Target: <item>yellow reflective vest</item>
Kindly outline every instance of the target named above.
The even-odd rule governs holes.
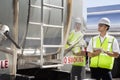
[[[103,52],[101,52],[99,56],[92,57],[90,63],[90,67],[97,67],[101,68],[112,69],[113,67],[114,61],[114,57],[111,57]],[[112,48],[113,43],[114,39],[114,37],[112,36],[106,36],[106,37],[103,42],[100,41],[100,37],[98,36],[94,37],[92,39],[92,44],[93,48],[100,48],[104,50],[105,51],[113,52],[111,51],[113,51]]]
[[[73,44],[79,40],[79,38],[83,36],[84,35],[80,32],[82,31],[75,32],[75,30],[72,30],[69,36],[68,37],[67,44],[65,46],[66,50],[68,48]],[[79,43],[75,45],[72,49],[73,52],[76,53],[80,52],[81,51]]]
[[[69,46],[73,44],[78,40],[79,40],[79,38],[83,36],[84,35],[80,32],[82,31],[76,32],[74,31],[76,30],[72,30],[69,36],[68,37],[67,44],[65,46],[66,49],[70,47]],[[73,65],[76,66],[85,66],[86,60],[84,56],[78,56],[72,55],[76,58],[74,59],[80,59],[77,61],[81,61],[79,62],[74,62]],[[80,44],[79,42],[78,44],[77,44],[72,48],[72,52],[77,53],[81,51]],[[82,42],[83,40],[84,39],[81,40]]]

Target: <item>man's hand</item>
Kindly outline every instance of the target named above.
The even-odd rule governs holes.
[[[99,49],[93,51],[94,56],[98,56],[101,52],[101,50]]]
[[[101,49],[93,49],[93,52],[88,52],[88,56],[90,57],[94,57],[99,55],[102,51]]]

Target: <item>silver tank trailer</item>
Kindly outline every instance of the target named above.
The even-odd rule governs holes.
[[[80,17],[83,20],[81,21],[86,21],[86,10],[87,9],[83,8],[83,0],[23,0],[19,0],[19,3],[17,3],[19,7],[19,13],[16,12],[17,16],[18,14],[18,19],[13,15],[15,7],[13,0],[1,0],[0,2],[0,6],[2,6],[0,9],[0,22],[9,26],[10,30],[10,35],[13,39],[14,41],[15,35],[18,37],[18,41],[16,40],[15,40],[17,43],[21,48],[22,49],[17,49],[14,47],[13,46],[11,47],[12,44],[10,40],[5,40],[1,41],[0,46],[1,50],[2,48],[4,50],[0,51],[0,61],[3,61],[4,65],[8,66],[9,67],[2,69],[1,67],[0,70],[0,74],[16,74],[16,70],[19,69],[35,68],[36,67],[44,68],[59,67],[63,66],[63,63],[62,61],[64,56],[63,57],[64,51],[64,45],[66,42],[69,31],[73,28],[71,27],[72,23],[72,18]],[[15,23],[18,23],[18,36],[16,34],[14,27],[12,26],[15,26]],[[69,65],[64,65],[65,66],[60,69],[64,70],[70,70],[70,67],[68,68]],[[43,6],[42,1],[45,3],[43,8]],[[63,8],[63,10],[61,6],[65,6]],[[18,22],[17,21],[15,22],[14,20],[18,20]],[[7,51],[8,53],[4,52]],[[16,53],[17,55],[17,56],[15,55]],[[79,5],[79,9],[78,7]],[[30,7],[30,11],[29,9]]]

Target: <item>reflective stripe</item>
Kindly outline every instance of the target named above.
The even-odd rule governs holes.
[[[113,37],[109,37],[108,47],[107,51],[110,51],[110,49],[113,43],[114,38]]]
[[[107,51],[110,51],[111,44],[108,44],[108,48]]]
[[[94,40],[93,48],[97,47],[96,46],[96,40]]]

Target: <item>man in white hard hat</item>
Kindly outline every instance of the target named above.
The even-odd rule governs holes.
[[[90,63],[91,73],[91,77],[97,80],[112,80],[111,70],[112,70],[114,62],[114,58],[117,58],[119,56],[120,52],[120,51],[119,47],[118,42],[115,37],[109,35],[107,32],[109,30],[110,26],[110,20],[107,18],[101,18],[99,22],[98,23],[98,31],[100,32],[99,35],[96,36],[92,38],[91,39],[87,48],[88,54],[88,55],[90,58]]]
[[[72,47],[70,50],[73,54],[73,56],[75,59],[79,58],[77,59],[81,59],[81,61],[75,61],[72,65],[71,76],[71,80],[82,80],[82,77],[83,79],[85,72],[84,74],[80,74],[83,72],[81,71],[85,71],[85,67],[84,67],[86,63],[85,56],[84,47],[86,47],[86,44],[83,38],[84,35],[81,30],[82,25],[81,27],[82,23],[80,18],[75,18],[74,21],[74,30],[71,31],[67,41],[67,43],[65,47],[66,49],[70,47],[71,45],[76,44],[73,46]]]

